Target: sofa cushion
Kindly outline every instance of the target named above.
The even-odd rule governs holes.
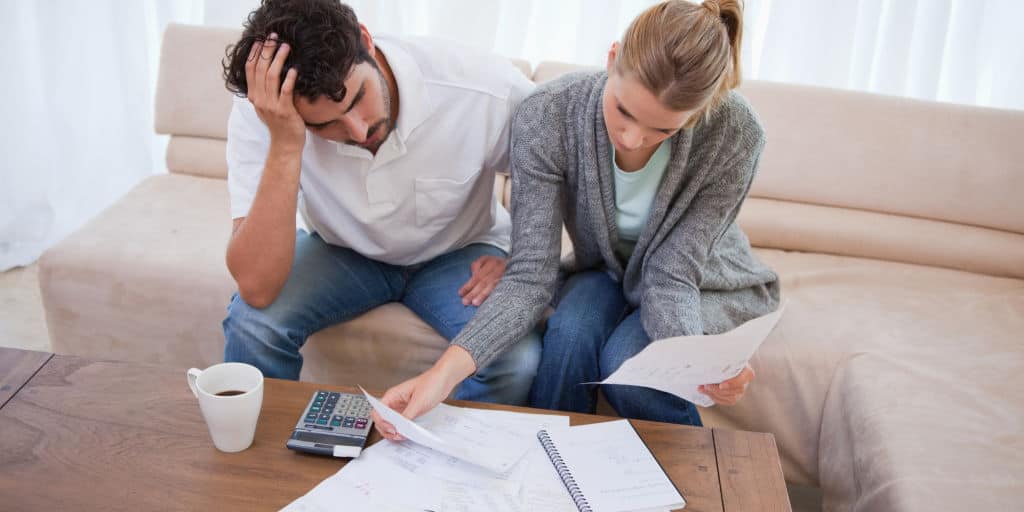
[[[1024,361],[1019,333],[1024,332],[1024,294],[967,295],[952,302],[965,311],[951,316],[946,308],[936,308],[921,315],[929,321],[922,329],[910,324],[889,334],[894,338],[911,329],[919,343],[906,346],[897,354],[874,350],[854,354],[839,367],[826,402],[819,457],[826,509],[865,512],[881,510],[1018,510],[1022,507],[1021,478],[1024,473]]]
[[[744,203],[737,220],[753,245],[759,247],[844,255],[951,268],[996,276],[1024,278],[1024,234],[947,222],[853,209],[750,197]]]
[[[227,174],[226,147],[226,140],[218,138],[196,137],[181,135],[174,135],[169,140],[166,152],[166,162],[168,170],[174,173],[213,178],[226,178]]]
[[[788,482],[821,484],[827,494],[848,479],[878,472],[882,466],[890,467],[884,478],[872,480],[880,485],[978,464],[1006,467],[1008,461],[1020,461],[1024,379],[1024,353],[1021,349],[1024,326],[1024,281],[945,269],[849,257],[761,249],[756,253],[780,274],[787,310],[778,327],[750,361],[758,374],[746,397],[737,406],[702,409],[702,416],[709,425],[774,433]],[[879,440],[880,455],[900,460],[855,461],[856,452],[842,453],[843,447],[866,450],[869,444],[847,443],[842,432],[850,420],[853,432]],[[915,475],[916,460],[945,461],[945,453],[926,457],[928,450],[940,452],[952,444],[964,454],[964,462]],[[989,448],[973,453],[968,446],[975,441],[965,435],[987,424],[993,442],[1007,450],[1000,462],[993,461]],[[878,424],[874,432],[864,431],[864,425]],[[866,486],[855,495],[880,489]],[[894,446],[916,438],[922,442]]]
[[[390,303],[374,309],[352,321],[330,327],[311,336],[302,350],[304,361],[301,379],[306,381],[342,385],[360,385],[368,389],[384,390],[429,369],[448,346],[448,342],[415,314],[400,303]]]
[[[171,23],[167,27],[161,47],[160,66],[155,97],[155,129],[157,133],[166,134],[225,139],[227,134],[227,121],[232,102],[230,92],[226,89],[220,68],[227,47],[236,42],[241,32],[237,29],[194,26]]]
[[[741,88],[764,123],[768,139],[757,180],[751,189],[751,196],[893,214],[975,226],[1024,234],[1024,201],[1020,201],[1020,191],[1024,189],[1024,173],[1020,172],[1024,149],[1017,135],[1024,126],[1024,112],[930,102],[865,93],[779,83],[748,81]]]
[[[47,251],[40,260],[40,283],[54,352],[156,363],[206,365],[223,359],[220,324],[234,287],[223,260],[230,227],[226,181],[170,174],[149,177],[113,205],[55,247]]]

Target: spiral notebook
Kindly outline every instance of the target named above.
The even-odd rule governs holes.
[[[580,512],[668,511],[684,508],[685,500],[627,419],[581,426],[552,428],[539,431],[538,438]]]

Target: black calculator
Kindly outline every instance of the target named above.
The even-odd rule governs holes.
[[[289,449],[316,454],[337,457],[356,457],[360,454],[369,434],[372,423],[370,416],[371,407],[364,395],[317,390],[313,395],[286,445]]]

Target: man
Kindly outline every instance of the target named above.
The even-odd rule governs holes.
[[[349,7],[334,0],[266,0],[250,15],[239,42],[230,49],[224,66],[227,87],[237,94],[229,121],[227,151],[233,230],[227,252],[227,265],[238,286],[223,324],[226,339],[225,360],[251,363],[270,377],[298,379],[302,364],[301,347],[312,332],[351,319],[386,302],[401,301],[449,341],[459,332],[502,276],[509,247],[510,219],[493,194],[494,171],[507,167],[511,113],[533,85],[507,62],[436,41],[373,38]],[[525,403],[539,358],[540,338],[532,333],[504,357],[462,382],[455,392],[457,398],[517,404]],[[295,230],[296,210],[301,214],[311,233]]]

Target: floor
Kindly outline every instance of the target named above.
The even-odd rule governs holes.
[[[42,351],[51,351],[38,284],[38,270],[36,265],[0,272],[0,346]]]
[[[50,344],[45,322],[45,317],[38,285],[38,271],[37,264],[0,273],[0,341],[0,346],[42,351],[50,351]],[[822,497],[820,489],[813,487],[787,484],[793,509],[797,512],[817,512],[821,510]]]

